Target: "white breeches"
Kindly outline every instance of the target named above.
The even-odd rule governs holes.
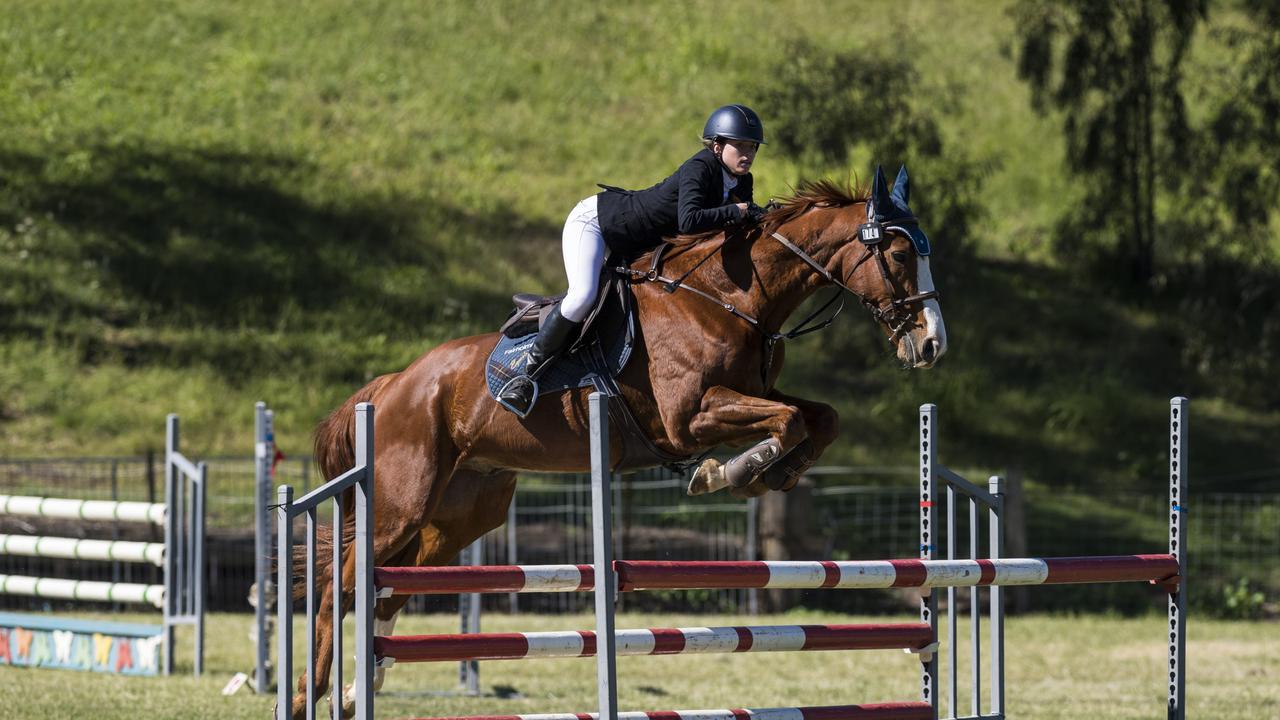
[[[560,307],[561,315],[573,322],[580,322],[585,319],[596,299],[599,278],[607,256],[607,251],[600,227],[597,210],[597,196],[593,195],[579,202],[566,219],[562,235],[562,251],[568,282],[568,291]]]

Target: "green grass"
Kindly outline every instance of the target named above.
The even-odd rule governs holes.
[[[1021,720],[1163,718],[1164,618],[1153,616],[1142,618],[1040,616],[1012,618],[1007,623],[1007,712]],[[900,651],[781,653],[621,658],[618,665],[620,710],[642,710],[853,703],[916,699],[918,691],[918,663]],[[179,635],[179,675],[170,679],[126,678],[61,671],[37,671],[0,667],[0,703],[5,716],[36,720],[88,717],[104,720],[143,717],[186,718],[267,718],[274,699],[247,693],[224,698],[218,691],[234,672],[250,670],[252,651],[245,636],[251,619],[248,615],[215,615],[210,618],[205,677],[190,678],[188,635]],[[391,669],[377,705],[379,717],[588,711],[595,707],[594,661],[585,659],[485,662],[480,669],[485,698],[435,697],[429,692],[455,689],[457,664],[400,664]],[[1280,624],[1206,621],[1193,618],[1189,630],[1188,717],[1253,720],[1280,717],[1280,686],[1268,680],[1280,672]],[[486,614],[483,629],[494,632],[590,628],[593,621],[587,616],[511,616]],[[743,617],[622,615],[617,627],[714,626],[748,622]],[[396,629],[403,634],[456,631],[456,617],[448,615],[407,616]],[[753,624],[854,622],[867,619],[812,613],[755,617]],[[968,710],[967,624],[960,627],[961,710]],[[497,698],[495,690],[519,693],[519,698]]]

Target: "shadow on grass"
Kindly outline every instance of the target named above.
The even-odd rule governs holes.
[[[534,238],[555,238],[559,228],[528,221],[508,210],[479,215],[432,198],[430,188],[413,197],[375,196],[353,192],[313,197],[317,169],[299,158],[238,152],[165,147],[95,146],[75,148],[79,163],[8,149],[0,150],[0,222],[12,229],[35,223],[42,227],[39,252],[61,278],[11,272],[21,292],[9,293],[0,334],[71,339],[86,344],[89,357],[107,333],[77,329],[86,322],[109,328],[167,325],[179,329],[275,329],[287,316],[290,327],[322,331],[349,323],[357,335],[421,336],[430,325],[449,322],[461,314],[501,322],[510,292],[526,288],[454,281],[449,272],[459,261],[448,252],[451,238],[461,235],[480,239],[494,259]],[[173,349],[164,343],[133,339],[127,346],[101,350],[122,352],[127,363],[163,362]],[[102,282],[101,293],[84,293],[86,282]],[[250,365],[230,360],[231,367]]]

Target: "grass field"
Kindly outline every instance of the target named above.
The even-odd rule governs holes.
[[[1084,718],[1163,718],[1164,617],[1139,618],[1046,616],[1012,618],[1007,623],[1007,713],[1018,720],[1078,720]],[[656,710],[837,704],[916,699],[918,687],[917,663],[901,651],[788,653],[620,658],[620,710]],[[249,671],[252,651],[246,639],[250,616],[221,614],[210,617],[205,677],[197,680],[183,674],[171,679],[124,678],[59,671],[34,671],[0,667],[0,718],[43,720],[141,718],[267,718],[274,700],[247,692],[224,698],[218,691],[235,671]],[[437,697],[430,691],[453,690],[457,680],[456,663],[396,665],[376,703],[379,717],[589,711],[595,707],[594,661],[588,659],[490,662],[481,665],[483,698]],[[1280,624],[1193,620],[1189,631],[1188,718],[1223,720],[1263,720],[1280,718]],[[483,619],[486,632],[591,628],[588,616],[513,616],[490,614]],[[705,626],[743,624],[743,617],[644,615],[620,615],[618,627]],[[409,616],[396,629],[403,634],[456,631],[453,615]],[[754,624],[851,622],[843,615],[797,613],[756,618]],[[189,640],[181,635],[178,670],[190,672]],[[961,710],[967,712],[969,700],[962,674]]]

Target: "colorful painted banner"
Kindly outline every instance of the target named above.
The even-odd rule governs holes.
[[[157,675],[164,630],[159,626],[51,618],[0,612],[0,665],[51,668],[135,675]]]

